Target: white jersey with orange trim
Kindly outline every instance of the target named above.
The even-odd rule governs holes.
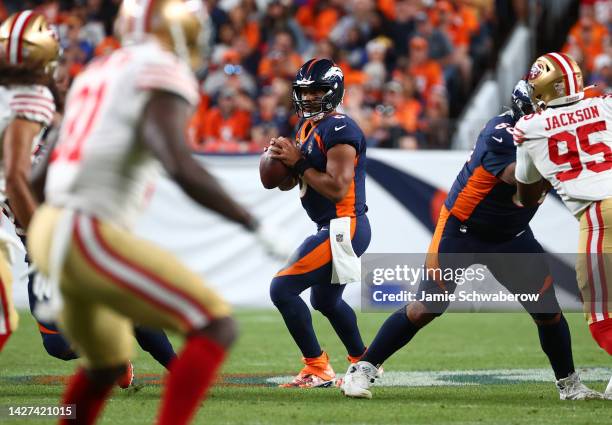
[[[543,177],[551,183],[571,212],[576,216],[592,202],[612,197],[612,96],[601,96],[583,100],[567,106],[550,107],[541,112],[525,116],[514,126],[514,137],[517,147],[516,179],[520,182],[528,184],[537,182]]]
[[[18,85],[13,86],[0,86],[0,142],[4,143],[4,133],[9,124],[16,118],[23,119],[41,124],[41,133],[32,142],[32,152],[39,143],[43,130],[50,125],[53,119],[55,110],[55,103],[54,98],[51,92],[47,87],[39,85],[30,85],[26,86]],[[2,157],[0,156],[0,202],[6,201],[6,183],[4,166]],[[4,152],[0,149],[0,155]]]
[[[146,203],[147,196],[161,170],[160,164],[139,138],[138,131],[145,106],[154,91],[165,91],[179,96],[195,107],[199,99],[197,82],[188,66],[176,56],[165,50],[153,39],[146,42],[122,48],[105,57],[97,59],[75,80],[67,98],[65,117],[60,130],[59,142],[52,155],[45,188],[47,202],[55,206],[78,210],[125,227],[131,227]]]

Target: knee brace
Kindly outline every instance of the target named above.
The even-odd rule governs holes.
[[[602,348],[610,355],[612,355],[612,319],[606,319],[606,320],[595,322],[590,324],[589,328],[593,338],[598,344]]]

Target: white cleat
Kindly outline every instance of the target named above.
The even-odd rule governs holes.
[[[607,399],[612,400],[612,378],[611,378],[604,393],[604,397]]]
[[[377,368],[370,363],[364,361],[360,361],[350,365],[344,377],[341,387],[341,391],[345,396],[353,398],[364,398],[371,399],[373,394],[369,391],[370,385],[374,382],[378,375]]]
[[[561,400],[584,400],[603,399],[604,395],[587,387],[581,381],[579,376],[575,371],[567,377],[559,380],[555,383],[558,388]]]

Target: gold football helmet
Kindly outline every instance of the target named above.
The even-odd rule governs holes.
[[[582,73],[576,62],[568,55],[561,53],[548,53],[538,58],[532,66],[528,76],[528,82],[532,89],[531,97],[533,102],[539,109],[543,109],[548,106],[557,106],[572,103],[582,99],[584,96],[584,90]]]
[[[192,69],[196,70],[201,67],[209,46],[211,28],[208,22],[208,15],[202,0],[124,0],[120,9],[116,24],[116,30],[123,45],[142,41],[152,34],[164,47],[172,51],[191,65]]]
[[[29,10],[12,14],[0,27],[0,44],[4,56],[10,64],[34,63],[38,63],[45,68],[47,72],[51,72],[55,68],[60,52],[60,48],[58,38],[55,32],[48,24],[44,16]]]

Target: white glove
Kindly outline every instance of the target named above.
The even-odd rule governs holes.
[[[282,232],[279,228],[264,224],[260,224],[253,233],[258,242],[264,249],[269,256],[280,261],[286,261],[292,253],[292,249],[282,236]]]
[[[33,281],[32,287],[32,291],[35,297],[40,301],[47,301],[51,298],[52,292],[52,288],[50,283],[48,279],[41,274],[35,271]]]

